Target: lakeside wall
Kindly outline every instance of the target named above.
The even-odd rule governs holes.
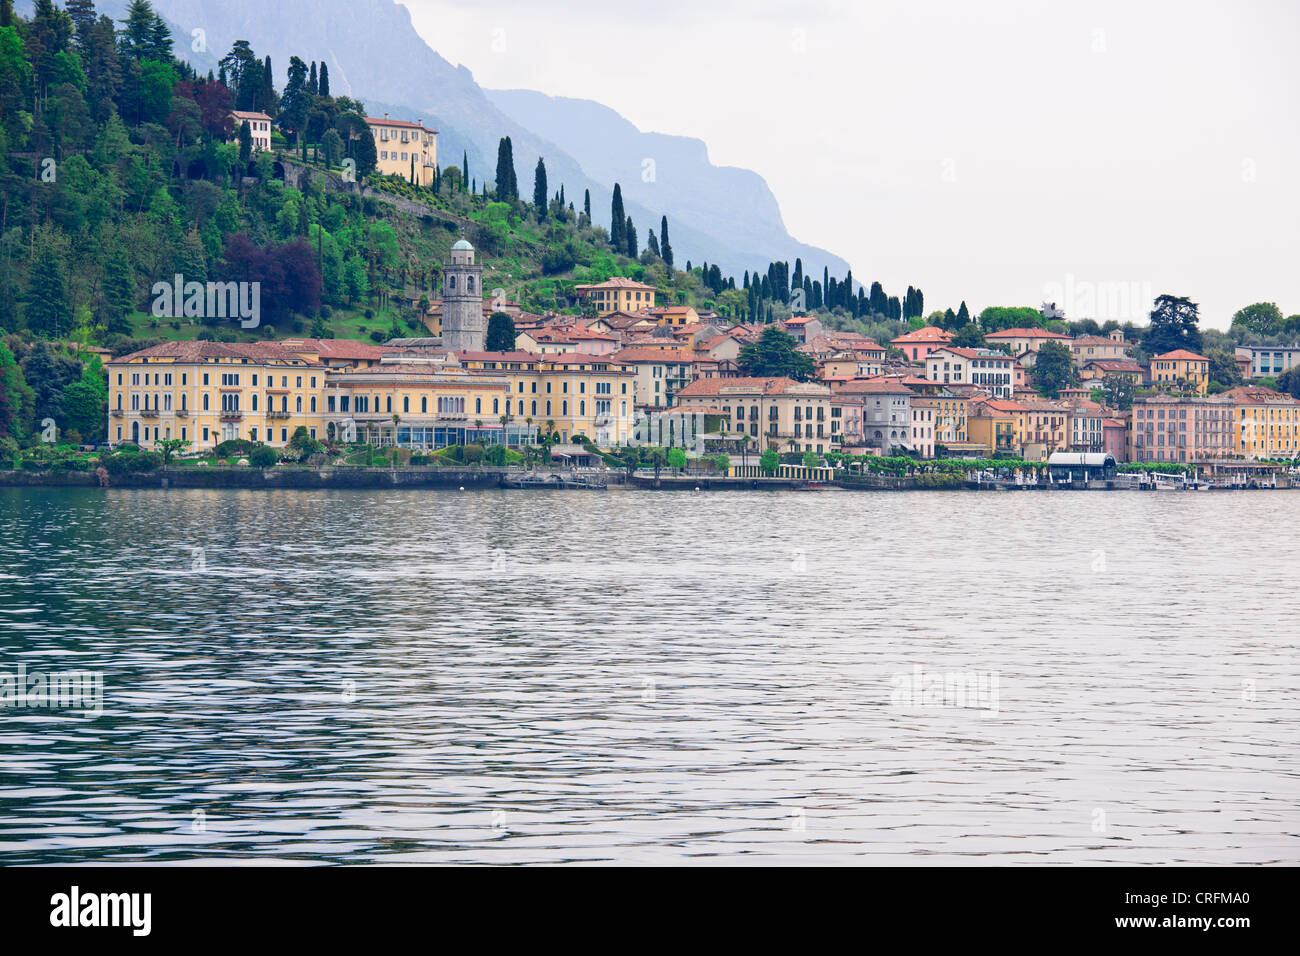
[[[54,471],[0,470],[0,487],[206,488],[211,489],[380,489],[384,488],[477,489],[502,487],[505,477],[523,474],[522,469],[491,466],[390,468],[353,466],[316,468],[280,465],[266,470],[250,466],[188,467],[112,475],[103,486],[94,471]],[[1086,486],[1057,484],[1019,485],[1009,482],[975,482],[958,475],[887,476],[874,474],[811,484],[805,479],[734,477],[662,474],[659,478],[638,474],[628,479],[622,472],[609,472],[609,486],[644,490],[709,491],[796,491],[829,488],[857,491],[1112,491],[1136,490],[1126,483],[1103,480],[1090,481]],[[1279,477],[1277,489],[1292,487],[1288,479]],[[1252,486],[1244,490],[1272,490],[1268,485]]]

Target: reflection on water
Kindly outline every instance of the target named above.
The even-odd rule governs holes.
[[[0,672],[102,671],[103,715],[22,706],[0,710],[0,862],[616,862],[1135,863],[1300,862],[1296,538],[1283,528],[1300,498],[1285,492],[1188,495],[1041,493],[731,494],[533,492],[265,492],[0,489]]]

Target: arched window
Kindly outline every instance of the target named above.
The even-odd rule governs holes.
[[[409,412],[409,396],[403,396],[403,413]]]
[[[585,400],[579,402],[579,415],[585,417]]]
[[[203,395],[202,407],[204,411],[209,411],[209,394],[205,392]]]
[[[427,396],[421,397],[421,413],[427,413]]]
[[[392,396],[390,395],[386,397],[386,410],[389,414],[392,412]]]
[[[537,412],[537,401],[533,400],[531,403],[531,415],[536,416]]]
[[[257,411],[258,407],[258,395],[254,392],[251,397],[251,407],[253,411]]]
[[[518,414],[522,416],[525,412],[525,404],[523,400],[519,400],[518,410]]]
[[[481,413],[482,409],[482,398],[477,396],[475,403],[475,413]]]
[[[456,287],[456,283],[455,276],[448,276],[448,289],[454,291]]]
[[[313,396],[310,400],[310,412],[315,413],[317,409],[317,399]]]
[[[562,416],[568,416],[568,404],[566,399],[562,403],[562,408],[561,412]]]
[[[472,292],[474,291],[474,278],[471,276],[467,278],[467,291]]]
[[[296,399],[296,405],[295,410],[298,414],[302,412],[302,397],[298,396]]]
[[[494,398],[493,403],[493,413],[496,414],[499,412],[499,399]]]

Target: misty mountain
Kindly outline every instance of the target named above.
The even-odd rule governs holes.
[[[362,100],[370,114],[420,121],[439,131],[438,154],[441,165],[460,165],[466,152],[473,179],[494,178],[498,139],[511,136],[521,194],[530,196],[536,158],[544,157],[552,192],[564,184],[567,198],[580,207],[584,187],[591,190],[594,223],[607,226],[613,183],[619,181],[642,248],[646,232],[667,215],[677,264],[706,260],[739,277],[744,269],[764,268],[770,260],[803,257],[806,269],[818,273],[825,264],[841,275],[848,266],[841,258],[794,241],[785,230],[775,198],[761,177],[748,170],[712,166],[704,143],[688,138],[641,132],[614,111],[591,101],[554,98],[524,90],[485,92],[465,67],[452,65],[432,49],[414,29],[407,9],[390,0],[152,0],[154,8],[173,26],[176,55],[206,72],[239,39],[248,40],[257,56],[271,55],[278,89],[284,85],[290,54],[328,64],[332,93]],[[124,18],[128,0],[97,0],[97,10],[119,20]],[[655,182],[642,181],[643,159],[655,160]],[[18,0],[20,12],[30,15],[31,0]]]

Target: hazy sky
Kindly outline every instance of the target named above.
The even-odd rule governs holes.
[[[1191,297],[1202,305],[1202,324],[1225,328],[1234,310],[1253,301],[1276,301],[1287,315],[1300,312],[1300,9],[1299,2],[1052,2],[676,0],[532,0],[404,0],[421,35],[443,56],[470,69],[484,88],[522,88],[603,102],[643,129],[704,139],[713,163],[753,168],[771,185],[793,236],[845,256],[858,279],[880,280],[892,295],[918,284],[932,308],[1059,301],[1070,317],[1144,317],[1151,296],[1167,291]]]

